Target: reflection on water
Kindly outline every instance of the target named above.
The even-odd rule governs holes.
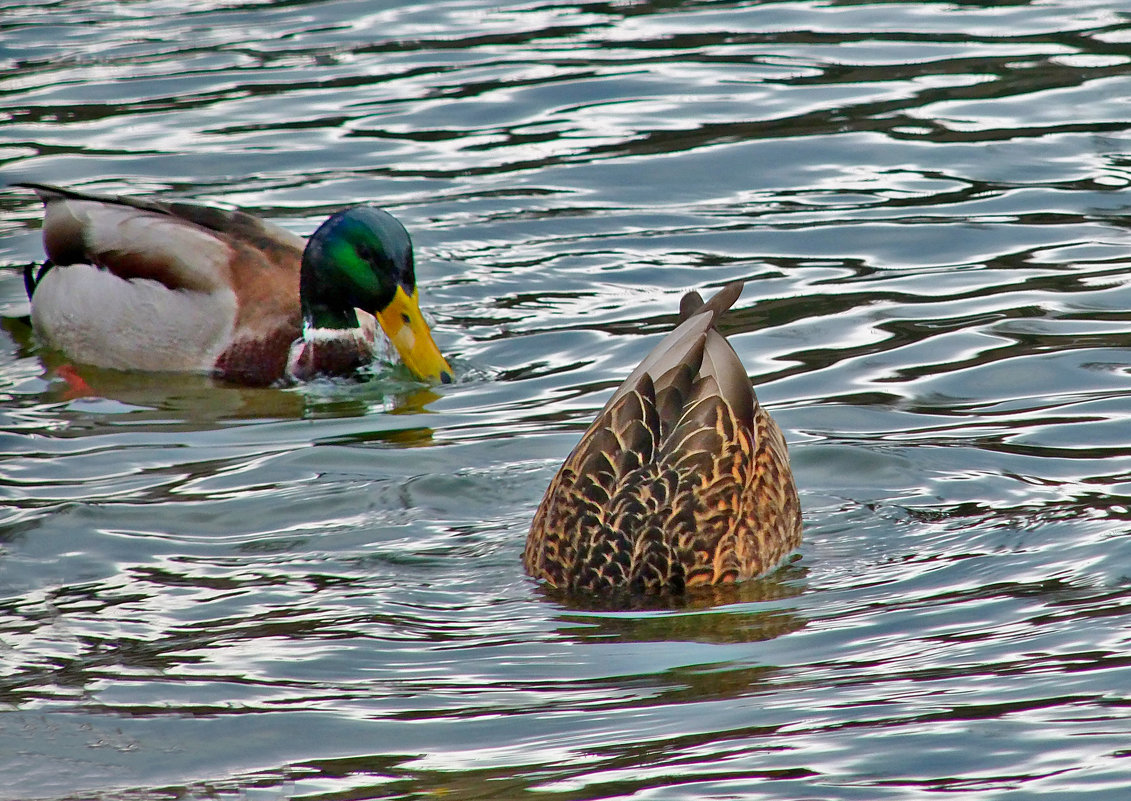
[[[10,3],[0,17],[0,158],[6,178],[242,206],[304,234],[343,204],[377,201],[403,220],[415,239],[419,280],[441,350],[454,355],[460,383],[426,390],[384,364],[362,380],[249,391],[196,376],[142,376],[88,368],[39,348],[26,324],[21,266],[41,257],[38,202],[26,191],[0,190],[0,499],[0,798],[512,798],[532,790],[552,798],[920,799],[943,793],[1120,799],[1131,775],[1126,717],[1131,497],[1126,196],[1131,179],[1125,92],[1131,22],[1123,5],[1105,0],[994,3],[632,2],[577,5],[519,2],[133,2]],[[799,556],[769,578],[652,607],[610,611],[544,590],[523,577],[519,558],[530,517],[555,470],[611,391],[674,322],[680,295],[743,277],[749,285],[723,326],[789,440],[807,526]]]

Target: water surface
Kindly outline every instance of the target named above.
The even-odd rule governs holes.
[[[21,265],[40,258],[38,203],[24,190],[0,190],[0,454],[0,797],[13,799],[340,798],[755,799],[1124,798],[1131,776],[1131,359],[1131,285],[1126,279],[1131,19],[1121,2],[541,2],[203,1],[15,0],[0,15],[0,160],[5,178],[242,206],[303,234],[346,203],[380,202],[413,233],[423,299],[460,382],[428,390],[379,365],[366,382],[246,391],[195,377],[142,376],[75,367],[94,393],[73,393],[63,358],[40,348],[26,327]],[[742,278],[749,284],[724,327],[789,441],[805,515],[805,541],[795,559],[766,579],[671,609],[591,610],[552,597],[521,574],[525,530],[549,479],[606,397],[673,321],[680,294]]]

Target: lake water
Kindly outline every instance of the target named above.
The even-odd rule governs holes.
[[[10,0],[0,5],[0,160],[3,178],[242,206],[305,235],[335,208],[371,200],[397,214],[414,236],[423,301],[460,381],[430,391],[379,367],[368,381],[258,390],[217,386],[205,378],[132,375],[76,367],[94,394],[72,393],[60,355],[40,350],[27,328],[20,266],[41,257],[38,203],[24,190],[0,190],[0,793],[0,799],[753,799],[899,801],[945,797],[1126,799],[1131,779],[1131,240],[1126,212],[1131,182],[1131,17],[1123,0],[688,2],[269,0]],[[805,516],[805,540],[795,559],[768,578],[678,608],[602,611],[567,605],[524,577],[520,559],[528,523],[554,471],[613,388],[672,323],[681,293],[740,278],[750,282],[724,327],[789,441]]]

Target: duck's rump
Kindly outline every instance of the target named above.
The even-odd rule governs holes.
[[[532,523],[523,560],[529,573],[559,588],[584,592],[678,593],[692,585],[734,582],[760,575],[773,567],[801,541],[800,508],[782,433],[757,400],[737,353],[714,327],[717,316],[735,301],[742,286],[732,284],[705,305],[697,295],[688,295],[682,309],[682,323],[652,350],[612,396],[552,480]]]

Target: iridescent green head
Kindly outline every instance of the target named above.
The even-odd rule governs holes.
[[[357,327],[356,307],[374,314],[391,302],[399,285],[410,295],[416,290],[411,239],[400,222],[383,210],[360,205],[335,214],[320,226],[311,237],[303,255],[300,290],[304,320],[316,328],[344,329]]]
[[[303,254],[300,289],[303,316],[307,326],[322,329],[349,329],[358,327],[356,308],[374,315],[410,370],[426,380],[451,382],[451,369],[437,348],[419,309],[411,238],[401,223],[385,211],[369,206],[357,206],[335,214],[319,227],[311,237]]]

